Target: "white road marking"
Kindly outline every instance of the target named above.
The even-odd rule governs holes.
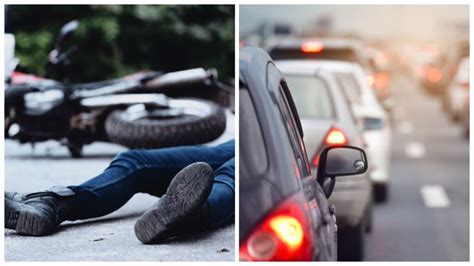
[[[450,201],[443,187],[439,185],[425,185],[420,188],[420,192],[425,203],[426,207],[433,208],[444,208],[449,206],[450,205]]]
[[[423,144],[418,142],[410,142],[405,148],[405,153],[408,158],[412,158],[417,159],[422,158],[424,157],[426,153],[425,148]]]
[[[413,124],[411,122],[404,120],[398,124],[398,128],[399,133],[404,134],[409,134],[413,133],[414,129]]]

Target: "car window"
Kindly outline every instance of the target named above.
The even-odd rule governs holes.
[[[290,113],[282,111],[282,102],[280,86],[281,80],[281,75],[279,71],[274,64],[269,64],[267,71],[267,88],[270,93],[273,104],[272,107],[273,108],[272,112],[282,119],[275,119],[272,123],[274,128],[274,132],[279,139],[278,145],[284,146],[284,150],[293,151],[293,154],[291,154],[292,160],[297,159],[298,155],[296,151],[295,137],[290,128],[296,129],[294,124],[289,123],[289,119]],[[297,163],[293,163],[294,169],[290,170],[296,172],[296,175],[300,176],[300,171],[296,164]]]
[[[378,118],[365,117],[363,120],[363,124],[364,130],[378,130],[383,129],[384,125],[384,121],[382,119]]]
[[[336,73],[336,77],[337,81],[342,88],[343,88],[344,92],[349,100],[352,101],[358,101],[362,93],[362,91],[355,77],[352,73]]]
[[[289,136],[291,137],[290,140],[295,156],[297,159],[298,176],[301,177],[309,176],[311,173],[309,162],[307,160],[304,144],[300,135],[299,135],[297,126],[294,117],[298,114],[293,114],[289,105],[288,100],[284,91],[282,83],[279,88],[280,91],[279,96],[279,103],[278,103],[282,116],[284,122]]]
[[[297,108],[298,112],[301,117],[328,118],[334,117],[334,106],[326,83],[322,79],[313,76],[291,75],[285,75],[285,79],[291,92],[294,101]]]
[[[243,180],[253,178],[257,178],[263,175],[266,169],[267,169],[268,161],[264,139],[262,135],[261,127],[252,101],[249,92],[242,83],[240,87],[239,97],[240,101],[240,128],[239,126],[240,136],[248,136],[240,139],[240,158],[241,163],[239,168],[240,172],[240,178]]]

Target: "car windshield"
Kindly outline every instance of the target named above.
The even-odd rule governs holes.
[[[328,118],[332,118],[334,115],[332,99],[331,99],[327,85],[322,79],[314,76],[290,75],[284,75],[289,87],[298,112],[300,116],[305,117]]]
[[[357,81],[352,73],[336,73],[336,78],[340,85],[343,89],[348,99],[353,100],[358,100],[362,92]]]

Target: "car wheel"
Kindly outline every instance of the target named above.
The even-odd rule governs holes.
[[[366,217],[367,222],[366,223],[366,231],[364,232],[368,233],[372,232],[373,226],[373,207],[372,203],[370,203],[367,209]]]
[[[456,123],[460,121],[460,115],[454,111],[452,111],[450,115],[450,118],[452,122]]]
[[[375,184],[374,187],[374,195],[375,201],[381,203],[381,202],[385,202],[388,200],[389,192],[389,185],[387,184]]]
[[[364,259],[365,241],[365,234],[366,228],[365,221],[361,221],[357,226],[343,229],[339,231],[338,238],[338,261],[361,261]]]

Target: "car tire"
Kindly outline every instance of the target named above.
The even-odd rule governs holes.
[[[366,217],[367,217],[366,228],[365,232],[367,233],[371,233],[373,229],[373,222],[374,218],[373,211],[373,206],[372,201],[367,208]]]
[[[123,110],[115,110],[106,118],[105,129],[108,137],[110,141],[130,148],[158,148],[176,146],[202,144],[213,140],[219,137],[225,131],[226,125],[226,116],[224,110],[215,103],[199,99],[187,99],[187,101],[197,102],[208,107],[210,111],[207,115],[200,117],[189,116],[179,117],[163,120],[158,120],[145,117],[138,120],[126,120],[123,115],[127,111]]]
[[[380,203],[386,202],[388,200],[389,194],[389,185],[387,184],[374,184],[374,196],[375,202]]]
[[[364,259],[365,245],[365,234],[366,228],[365,221],[365,217],[357,226],[353,227],[344,228],[338,232],[338,261],[361,261]]]
[[[452,122],[457,123],[460,121],[460,115],[454,111],[453,110],[450,114],[450,118]]]

